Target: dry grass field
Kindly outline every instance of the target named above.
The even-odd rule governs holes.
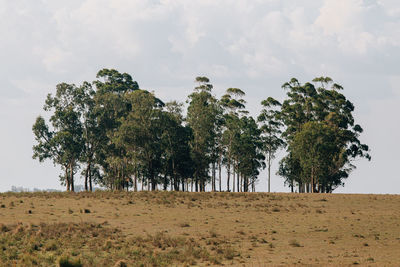
[[[348,266],[352,265],[373,266],[400,266],[400,196],[386,195],[291,194],[243,193],[200,193],[154,192],[124,193],[97,192],[93,193],[38,193],[0,194],[0,266],[188,266],[192,265],[259,266],[309,265],[316,266]]]

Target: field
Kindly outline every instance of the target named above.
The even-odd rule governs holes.
[[[10,193],[0,194],[0,266],[188,266],[193,265],[258,266],[297,265],[334,266],[341,265],[400,266],[400,196],[388,195],[292,194],[242,193],[201,193],[155,192],[123,193],[98,192],[94,193]]]

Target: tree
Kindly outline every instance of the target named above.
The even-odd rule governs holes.
[[[178,191],[181,183],[183,191],[187,190],[186,181],[186,179],[193,175],[193,163],[191,158],[189,142],[191,141],[191,133],[190,128],[182,125],[183,120],[182,111],[182,104],[175,101],[173,101],[165,104],[165,110],[162,114],[162,138],[161,136],[163,150],[164,166],[164,189],[166,191],[169,180],[166,178],[170,177],[171,189]]]
[[[281,133],[282,133],[281,129],[283,126],[279,118],[279,110],[276,109],[282,105],[278,101],[270,97],[266,98],[268,99],[262,101],[261,104],[263,107],[259,116],[258,115],[258,120],[261,124],[261,128],[263,143],[263,150],[264,148],[267,163],[268,173],[268,192],[270,192],[271,165],[277,151],[279,149],[285,145],[284,141],[280,137]]]
[[[299,162],[298,159],[294,158],[291,152],[290,152],[284,157],[283,157],[279,163],[279,168],[277,174],[285,178],[285,184],[287,184],[291,189],[292,194],[294,191],[294,185],[297,181],[299,189],[299,193],[304,193],[304,187],[305,181],[302,180],[303,176],[302,175],[302,170]]]
[[[161,171],[161,151],[162,121],[162,113],[161,108],[153,94],[143,90],[138,90],[125,94],[125,98],[129,102],[131,109],[126,117],[120,119],[121,124],[115,133],[113,140],[118,147],[124,147],[129,157],[126,162],[128,164],[132,161],[138,161],[143,168],[144,174],[148,178],[147,183],[152,190],[155,190],[158,183],[158,178]],[[122,177],[127,180],[129,172],[126,172]]]
[[[237,184],[237,192],[241,191],[248,192],[251,186],[253,193],[255,190],[255,184],[257,180],[259,174],[259,170],[265,168],[265,158],[263,154],[263,141],[261,135],[261,131],[258,126],[255,120],[251,117],[243,116],[240,121],[240,130],[241,128],[239,139],[235,144],[233,148],[234,155],[236,156],[238,163],[238,167],[237,171],[238,175]],[[239,177],[241,178],[239,182]]]
[[[281,162],[279,173],[286,176],[286,179],[292,182],[294,178],[299,187],[299,192],[309,191],[314,192],[331,192],[338,186],[343,185],[343,181],[355,167],[351,162],[357,157],[370,159],[368,146],[360,142],[359,137],[363,130],[360,125],[355,124],[353,116],[354,106],[340,91],[343,87],[335,83],[328,77],[314,78],[313,83],[318,83],[319,87],[311,83],[301,84],[294,78],[289,82],[283,85],[288,97],[282,104],[279,116],[285,127],[282,135],[288,145],[287,149],[289,153]]]
[[[330,165],[335,163],[335,157],[344,150],[338,142],[336,134],[331,127],[324,123],[311,121],[304,124],[301,130],[297,132],[290,146],[290,150],[292,151],[294,157],[299,161],[302,172],[305,178],[303,181],[311,185],[310,191],[313,193],[318,191],[325,192],[322,188],[327,188],[332,187],[328,184],[330,179],[326,179],[329,175]],[[317,190],[316,186],[318,186],[320,190]],[[326,181],[322,180],[325,176]]]
[[[126,117],[131,108],[131,105],[125,95],[140,89],[138,84],[128,73],[121,73],[113,69],[102,69],[97,74],[98,80],[93,82],[96,88],[96,94],[94,95],[95,107],[94,111],[97,117],[98,123],[104,134],[103,140],[106,145],[101,147],[101,149],[98,153],[98,158],[97,160],[102,167],[103,174],[101,183],[105,186],[111,189],[122,189],[129,186],[129,180],[126,176],[132,171],[132,167],[128,163],[129,157],[123,145],[117,144],[114,136],[121,124],[121,118]]]
[[[94,98],[96,92],[95,91],[90,83],[84,82],[81,86],[76,89],[76,107],[81,117],[80,119],[82,123],[82,134],[83,144],[82,153],[79,161],[86,166],[83,172],[85,178],[84,183],[86,192],[93,189],[93,178],[100,178],[99,168],[97,166],[98,161],[95,156],[100,157],[102,147],[106,146],[105,140],[108,140],[105,134],[105,130],[99,122],[99,119],[96,112],[96,104]]]
[[[213,87],[209,82],[208,77],[197,77],[196,80],[199,84],[194,90],[194,92],[190,95],[188,100],[189,104],[187,114],[187,120],[188,126],[192,129],[193,137],[190,143],[192,158],[194,162],[194,169],[195,187],[196,191],[205,191],[205,185],[209,178],[209,166],[211,162],[211,150],[215,143],[215,127],[217,114],[216,103],[216,99],[210,94]]]
[[[44,110],[53,112],[50,119],[52,130],[47,124],[44,118],[40,116],[37,118],[32,128],[37,144],[33,146],[33,158],[37,159],[41,162],[47,159],[52,159],[54,164],[60,164],[64,170],[64,175],[60,175],[61,182],[66,183],[67,191],[74,191],[74,175],[78,166],[77,165],[81,155],[83,142],[82,137],[82,125],[80,121],[80,115],[79,111],[76,107],[77,97],[77,87],[72,84],[61,83],[56,86],[56,93],[53,97],[51,94],[48,95],[44,106]]]
[[[238,140],[240,132],[240,114],[246,114],[245,107],[245,101],[241,98],[246,95],[241,89],[235,88],[228,88],[225,95],[223,95],[220,101],[222,106],[225,110],[224,119],[224,130],[222,138],[222,141],[225,147],[225,153],[227,173],[227,190],[230,191],[230,187],[231,165],[233,168],[233,175],[232,180],[233,182],[232,191],[235,191],[235,175],[234,170],[238,168],[238,162],[236,159],[236,165],[233,156],[233,148],[235,140]]]

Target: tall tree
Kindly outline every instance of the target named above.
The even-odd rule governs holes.
[[[93,82],[96,88],[96,93],[94,97],[95,103],[95,111],[99,125],[103,130],[106,136],[104,138],[107,145],[102,147],[102,151],[99,151],[98,160],[102,167],[103,172],[102,179],[102,184],[108,188],[113,189],[122,189],[129,185],[126,175],[131,171],[131,166],[128,164],[129,156],[124,146],[113,141],[116,137],[114,136],[121,124],[121,118],[126,117],[132,107],[125,95],[140,89],[138,84],[128,73],[121,73],[113,69],[102,69],[97,74],[98,80]]]
[[[263,107],[259,116],[258,115],[258,120],[261,124],[262,137],[266,159],[268,172],[268,192],[270,192],[271,178],[271,169],[272,161],[275,157],[276,151],[285,145],[284,141],[280,137],[281,133],[282,133],[281,129],[283,126],[279,118],[279,112],[278,108],[282,105],[279,102],[271,97],[266,98],[268,99],[262,101],[261,104]]]
[[[233,149],[238,162],[237,177],[237,192],[242,191],[247,192],[251,189],[255,192],[255,184],[261,169],[265,169],[265,158],[263,154],[263,141],[261,136],[261,132],[255,120],[250,116],[243,116],[240,121],[240,134],[238,142],[235,142]],[[239,177],[241,178],[239,182]]]
[[[99,169],[97,165],[98,161],[95,156],[100,157],[102,147],[106,146],[105,142],[107,138],[105,134],[105,130],[99,122],[99,119],[96,112],[96,104],[94,98],[96,92],[95,91],[90,83],[84,82],[76,91],[76,107],[78,110],[81,117],[80,119],[82,124],[82,137],[84,145],[83,146],[80,161],[85,167],[83,174],[85,178],[84,181],[85,190],[93,191],[93,178],[100,178]]]
[[[191,159],[189,142],[191,141],[191,132],[189,128],[182,125],[183,121],[182,110],[182,104],[175,101],[166,103],[162,119],[162,141],[164,164],[164,191],[167,187],[169,181],[173,190],[180,190],[180,185],[182,185],[182,190],[185,191],[186,179],[192,175],[193,175],[192,161]]]
[[[155,190],[158,183],[159,174],[161,171],[161,159],[162,115],[162,107],[157,101],[154,95],[144,90],[137,90],[124,95],[131,107],[131,109],[127,116],[120,119],[121,125],[116,131],[113,140],[119,147],[124,147],[130,157],[126,160],[128,165],[132,159],[138,160],[142,166],[145,175],[148,179],[146,182],[151,189]],[[125,172],[124,179],[128,179],[129,172]]]
[[[205,185],[209,178],[209,166],[211,162],[211,150],[214,145],[216,136],[215,131],[215,127],[217,114],[216,105],[216,99],[211,93],[213,86],[209,83],[209,79],[206,77],[197,77],[196,80],[199,84],[194,90],[194,92],[190,95],[188,100],[189,104],[187,114],[187,122],[193,133],[193,138],[191,142],[192,159],[194,160],[195,170],[194,168],[195,187],[196,191],[205,191]]]
[[[48,94],[44,107],[44,111],[53,112],[50,118],[52,129],[49,127],[43,117],[39,116],[33,126],[33,131],[37,144],[33,146],[33,158],[37,159],[41,162],[47,159],[53,159],[54,164],[60,164],[64,170],[64,175],[60,175],[61,182],[66,183],[67,191],[74,191],[74,175],[77,169],[77,164],[81,156],[83,140],[82,139],[82,127],[79,110],[76,108],[77,96],[77,87],[72,84],[61,83],[56,86],[56,95]]]
[[[233,155],[233,148],[235,140],[239,140],[240,128],[240,115],[246,113],[245,109],[245,101],[241,98],[245,96],[245,94],[241,89],[237,88],[228,88],[225,95],[223,95],[220,101],[222,106],[225,110],[224,119],[224,124],[223,141],[225,148],[226,155],[225,156],[226,160],[227,176],[227,190],[230,191],[230,181],[231,173],[233,174],[232,177],[232,191],[235,191],[235,175],[234,170],[238,168],[238,162],[234,160]]]
[[[309,191],[314,192],[331,192],[338,186],[343,185],[343,179],[348,177],[351,170],[356,167],[351,162],[358,157],[370,159],[368,146],[360,142],[359,137],[363,130],[360,125],[355,124],[353,116],[354,106],[340,91],[344,88],[334,82],[328,77],[318,77],[312,81],[316,84],[311,83],[301,84],[295,79],[283,85],[288,97],[283,103],[279,115],[285,126],[285,130],[282,135],[288,145],[288,159],[280,161],[287,166],[280,168],[280,173],[291,174],[291,179],[297,177],[297,183],[299,187],[299,192]],[[285,170],[297,170],[299,165],[301,170],[296,176]],[[286,165],[295,163],[296,167],[290,167]],[[312,156],[309,152],[313,151]]]

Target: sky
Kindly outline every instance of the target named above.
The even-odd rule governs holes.
[[[57,178],[61,170],[50,161],[42,163],[32,159],[32,147],[35,143],[31,128],[38,115],[46,115],[42,108],[47,94],[54,93],[57,84],[63,82],[79,84],[85,81],[94,81],[98,69],[111,68],[131,74],[143,89],[152,90],[160,99],[184,101],[193,89],[195,76],[208,76],[214,86],[214,94],[219,97],[228,87],[238,87],[246,92],[247,106],[253,116],[258,116],[261,101],[269,96],[283,100],[284,92],[280,86],[293,77],[304,83],[318,76],[328,76],[345,88],[343,92],[355,106],[355,119],[365,130],[359,139],[371,147],[372,161],[356,160],[356,168],[337,193],[359,193],[400,194],[400,176],[397,168],[400,162],[400,122],[398,108],[400,104],[400,6],[397,0],[192,0],[35,0],[0,0],[0,118],[1,122],[0,141],[0,191],[10,190],[12,186],[62,189]],[[271,191],[286,192],[290,189],[284,186],[282,178],[275,175],[278,159],[285,154],[282,150],[273,164]],[[267,187],[265,171],[260,176],[256,191],[265,191]],[[77,184],[83,183],[79,177]]]

